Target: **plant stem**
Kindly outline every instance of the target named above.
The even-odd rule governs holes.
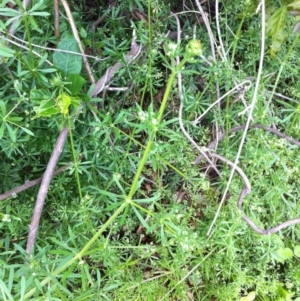
[[[78,190],[80,198],[80,202],[83,199],[82,194],[81,186],[80,181],[78,169],[78,162],[77,157],[75,153],[75,151],[73,137],[71,129],[72,128],[70,118],[70,116],[68,116],[68,123],[70,131],[70,138],[72,153],[75,166],[75,176],[77,183]]]
[[[287,62],[294,47],[298,41],[299,35],[296,35],[291,46],[289,48],[287,54],[286,54],[282,63],[279,68],[275,82],[270,96],[268,101],[265,107],[265,111],[264,109],[265,114],[263,114],[263,119],[266,113],[267,114],[269,106],[273,98],[275,92],[284,67],[285,67]]]
[[[132,183],[131,188],[127,196],[122,204],[106,222],[98,231],[76,255],[52,272],[51,276],[47,277],[40,283],[41,287],[45,286],[52,279],[60,274],[73,264],[77,259],[80,260],[100,236],[115,220],[123,211],[128,205],[132,204],[132,198],[137,189],[137,185],[151,149],[154,140],[156,135],[157,130],[152,130],[151,132],[145,149],[141,161],[140,159],[139,165]],[[164,113],[171,89],[177,74],[182,68],[186,61],[184,58],[179,65],[173,69],[168,81],[165,93],[159,110],[157,120],[157,124],[159,125]],[[23,300],[26,300],[32,296],[36,291],[35,287],[28,292],[24,295]],[[74,148],[73,141],[71,137],[72,148]]]
[[[24,11],[24,17],[23,15],[25,26],[28,42],[30,56],[31,60],[31,64],[32,64],[31,68],[34,69],[34,64],[35,66],[34,61],[35,63],[34,59],[32,47],[31,41],[30,30],[28,22],[28,15],[26,11]]]

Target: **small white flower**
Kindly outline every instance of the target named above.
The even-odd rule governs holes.
[[[147,119],[147,113],[143,112],[144,111],[139,111],[138,114],[139,119],[143,122]]]
[[[4,222],[11,222],[10,215],[8,214],[4,214],[2,220]]]

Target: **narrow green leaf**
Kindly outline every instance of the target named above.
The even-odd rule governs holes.
[[[132,200],[133,202],[138,203],[152,203],[160,199],[160,195],[159,194],[155,195],[155,196],[144,199],[138,199]]]
[[[33,29],[42,34],[43,32],[38,25],[32,16],[29,16],[28,19],[30,24],[32,28]]]
[[[98,191],[102,194],[108,196],[111,200],[116,201],[119,197],[120,199],[120,195],[115,194],[104,190],[99,189]]]
[[[0,15],[4,16],[13,17],[20,16],[21,14],[22,13],[17,10],[9,8],[0,8]]]
[[[136,206],[132,206],[132,208],[138,218],[143,226],[147,229],[149,228],[149,226],[146,221],[142,216],[139,211],[134,207]]]
[[[34,4],[28,12],[30,15],[32,13],[43,5],[43,0],[40,0],[40,1]]]
[[[119,176],[118,175],[114,173],[113,175],[113,179],[114,181],[122,192],[124,195],[125,193],[125,192],[122,186],[119,181]]]
[[[5,123],[4,122],[1,124],[0,131],[0,141],[2,139],[5,127]]]
[[[10,49],[10,48],[3,45],[0,45],[0,56],[7,57],[13,57],[15,52],[14,50]]]
[[[25,276],[21,276],[21,280],[20,285],[21,283],[20,296],[20,301],[23,301],[24,299],[24,297],[26,289],[26,283]]]
[[[21,128],[22,130],[28,134],[32,136],[34,136],[34,133],[27,129],[28,128],[22,127]]]
[[[3,116],[4,115],[5,117],[6,113],[6,107],[4,101],[1,100],[0,103],[0,108]]]
[[[14,301],[13,297],[12,297],[11,293],[6,285],[2,280],[1,278],[0,281],[0,292],[2,292],[2,297],[3,299],[1,300],[7,300],[8,297],[8,300]]]
[[[44,12],[34,12],[29,14],[32,16],[39,16],[46,17],[50,15],[50,13]]]
[[[11,126],[7,123],[5,123],[7,129],[9,133],[10,138],[14,143],[16,140],[16,136],[14,131]]]
[[[24,119],[22,117],[13,116],[11,117],[6,118],[6,121],[14,123],[16,123],[20,122]]]

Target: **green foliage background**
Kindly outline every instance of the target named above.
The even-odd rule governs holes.
[[[179,13],[184,38],[177,52],[183,60],[186,45],[193,34],[193,25],[199,21],[196,14],[186,11],[181,2],[141,1],[116,1],[113,7],[102,1],[72,1],[70,5],[85,51],[93,56],[108,57],[104,61],[88,58],[95,77],[99,78],[129,51],[132,38],[132,28],[136,30],[138,42],[147,48],[134,64],[127,64],[115,75],[112,87],[127,87],[127,91],[108,91],[93,100],[89,97],[91,86],[79,55],[39,48],[35,45],[79,52],[67,19],[60,16],[61,42],[54,36],[52,0],[33,1],[25,13],[8,8],[4,0],[0,5],[0,53],[1,57],[0,90],[0,193],[5,192],[43,175],[58,135],[63,126],[68,124],[73,142],[69,139],[62,153],[59,165],[69,164],[68,170],[53,178],[44,209],[36,246],[32,255],[28,257],[25,250],[28,231],[38,187],[33,187],[0,203],[0,300],[277,300],[300,300],[299,225],[286,228],[276,234],[265,236],[255,233],[243,220],[235,204],[244,183],[235,176],[218,220],[211,235],[206,235],[229,177],[230,169],[218,163],[222,178],[218,177],[203,159],[199,165],[192,164],[199,154],[180,130],[178,116],[180,100],[176,81],[166,93],[167,81],[176,68],[172,59],[165,52],[165,32],[177,30],[169,11]],[[257,77],[261,38],[260,14],[255,13],[258,3],[241,1],[221,1],[219,16],[214,15],[214,4],[204,3],[205,10],[209,12],[213,34],[217,36],[215,20],[219,18],[223,43],[229,59],[225,61],[220,58],[210,67],[201,59],[187,63],[182,71],[183,97],[183,123],[190,136],[202,147],[212,140],[214,122],[227,129],[245,123],[248,117],[246,108],[236,95],[229,96],[195,127],[192,122],[216,100],[215,85],[217,78],[222,95],[245,79]],[[252,129],[248,134],[239,165],[247,175],[253,189],[244,202],[244,211],[262,228],[270,228],[286,220],[300,216],[299,197],[299,148],[265,131]],[[297,35],[292,32],[298,16],[292,18],[291,9],[297,9],[298,1],[291,3],[270,1],[267,6],[264,68],[253,118],[254,122],[269,126],[273,125],[286,134],[299,140],[299,43]],[[216,151],[234,162],[242,133],[238,133],[221,140]],[[14,19],[21,15],[16,36],[28,42],[26,49],[8,42],[7,30]],[[203,25],[196,28],[196,36],[201,38],[204,56],[210,57],[209,38]],[[137,183],[133,183],[150,139],[152,145]],[[148,15],[150,23],[134,19],[131,14],[136,8]],[[91,23],[105,12],[106,18],[96,30],[92,30]],[[169,98],[160,123],[159,117],[164,95]],[[244,95],[248,105],[253,94],[251,87]],[[195,2],[191,0],[188,5],[190,11],[197,10]],[[90,244],[92,236],[101,232],[98,238]],[[135,195],[131,201],[126,198],[133,190]]]

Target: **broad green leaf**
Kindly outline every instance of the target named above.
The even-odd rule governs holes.
[[[81,90],[83,85],[85,84],[86,80],[77,74],[71,74],[67,77],[66,82],[70,82],[70,84],[66,85],[66,86],[73,96],[77,94]]]
[[[294,251],[295,256],[300,257],[300,245],[296,245],[298,246],[295,246]]]
[[[54,100],[50,99],[52,100],[43,100],[40,105],[41,106],[34,106],[33,108],[36,113],[36,117],[35,115],[32,119],[35,119],[39,117],[49,117],[60,112],[58,111],[60,111],[56,104]]]
[[[278,293],[277,294],[279,298],[282,297],[282,300],[287,301],[292,301],[292,297],[293,297],[295,293],[291,292],[287,290],[281,286],[278,286],[277,289]]]
[[[287,6],[283,5],[275,11],[268,21],[266,25],[266,34],[272,38],[272,42],[269,51],[271,55],[271,57],[275,57],[277,52],[279,51],[283,42],[287,35],[284,31],[287,20],[288,13]]]
[[[38,104],[39,104],[43,101],[47,100],[48,101],[52,99],[52,96],[49,90],[43,89],[39,89],[41,90],[31,90],[30,93],[30,99],[33,103]]]
[[[57,99],[57,104],[59,108],[61,113],[65,115],[67,115],[69,111],[69,107],[71,103],[71,97],[68,95],[64,93],[60,94]]]
[[[274,234],[271,236],[271,240],[273,244],[279,248],[283,248],[284,247],[284,243],[280,237],[276,234]]]
[[[293,256],[293,251],[289,248],[279,248],[273,252],[272,253],[273,256],[275,260],[280,261],[278,262],[283,262],[287,260],[292,258]]]
[[[72,74],[79,74],[81,70],[82,66],[82,59],[81,55],[77,55],[72,53],[60,52],[58,51],[54,53],[53,58],[54,65],[63,72],[65,76],[68,76]],[[72,37],[66,37],[60,41],[57,48],[62,50],[74,52],[79,53],[79,48],[76,40]]]
[[[82,100],[80,97],[71,97],[71,103],[74,107],[78,107],[80,104]]]

